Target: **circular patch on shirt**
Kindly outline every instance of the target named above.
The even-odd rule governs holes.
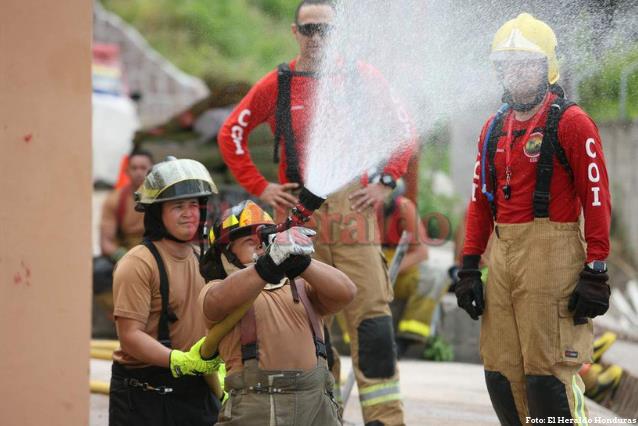
[[[541,143],[542,145],[543,133],[537,132],[532,134],[526,143],[524,147],[524,152],[527,157],[531,158],[535,158],[539,157],[540,153]]]

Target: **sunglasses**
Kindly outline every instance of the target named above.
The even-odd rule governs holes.
[[[320,23],[308,23],[303,25],[297,24],[297,28],[302,35],[307,37],[311,37],[317,34],[321,37],[324,37],[332,31],[334,27],[333,25]]]

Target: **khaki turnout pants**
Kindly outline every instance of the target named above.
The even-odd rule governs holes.
[[[337,404],[332,395],[333,379],[324,360],[320,358],[316,368],[307,372],[293,371],[267,371],[258,369],[258,361],[254,359],[246,361],[242,371],[225,377],[225,390],[230,394],[222,407],[217,425],[222,426],[238,425],[263,426],[338,426],[342,423],[338,415]]]
[[[592,321],[576,325],[568,307],[569,298],[573,291],[585,261],[584,243],[577,223],[555,223],[545,219],[536,219],[530,223],[497,225],[498,234],[494,236],[490,257],[488,283],[485,287],[486,308],[482,317],[480,347],[485,370],[486,383],[494,409],[502,425],[526,424],[526,416],[533,419],[564,418],[580,421],[589,415],[584,403],[584,385],[578,373],[582,364],[591,361],[593,337]]]
[[[371,208],[361,214],[351,211],[348,196],[361,186],[357,183],[329,197],[312,218],[319,235],[315,238],[316,259],[333,266],[346,274],[357,286],[357,296],[343,311],[350,340],[351,354],[365,423],[380,422],[384,425],[403,425],[403,406],[400,398],[399,381],[391,313],[389,304],[393,296],[384,255],[381,250],[376,214]],[[338,369],[334,373],[338,383],[339,374]]]

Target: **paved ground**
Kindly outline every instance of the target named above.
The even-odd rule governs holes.
[[[464,424],[470,423],[474,426],[497,426],[498,422],[491,406],[484,382],[482,369],[479,365],[455,363],[437,363],[421,361],[402,361],[400,364],[402,393],[404,397],[407,425],[435,425],[440,426]],[[91,417],[90,426],[106,426],[108,422],[108,397],[101,395],[91,395]],[[345,411],[345,424],[349,426],[363,426],[356,388]],[[91,379],[109,381],[110,362],[93,360],[91,364]],[[591,416],[613,417],[612,413],[590,402],[589,404]],[[342,360],[344,378],[348,373],[350,360],[346,358]]]

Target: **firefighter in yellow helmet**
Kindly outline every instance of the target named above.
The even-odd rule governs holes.
[[[605,314],[609,305],[610,290],[605,260],[608,255],[611,209],[608,180],[601,140],[596,125],[582,109],[564,98],[564,92],[557,84],[559,73],[555,52],[557,41],[551,27],[524,12],[500,28],[494,37],[491,57],[504,89],[504,105],[485,124],[479,141],[472,196],[468,209],[462,265],[455,291],[459,305],[476,321],[482,315],[480,346],[487,386],[493,406],[503,425],[521,425],[530,417],[546,424],[551,418],[557,423],[587,422],[583,382],[578,372],[583,363],[591,362],[592,342],[592,317]],[[494,234],[488,260],[489,274],[484,289],[478,264],[493,230]],[[582,212],[584,219],[584,245],[578,221]]]
[[[295,227],[269,236],[266,245],[262,240],[262,226],[275,225],[270,216],[251,200],[231,208],[213,228],[211,235],[211,247],[206,254],[202,266],[202,273],[210,282],[201,290],[198,301],[210,328],[246,305],[251,305],[238,323],[219,343],[219,354],[226,364],[227,372],[225,388],[229,395],[221,410],[218,425],[294,424],[313,425],[341,425],[333,393],[334,380],[328,369],[322,317],[336,312],[352,301],[356,292],[355,285],[346,275],[335,268],[310,258],[314,250],[311,238],[315,232],[307,228]]]

